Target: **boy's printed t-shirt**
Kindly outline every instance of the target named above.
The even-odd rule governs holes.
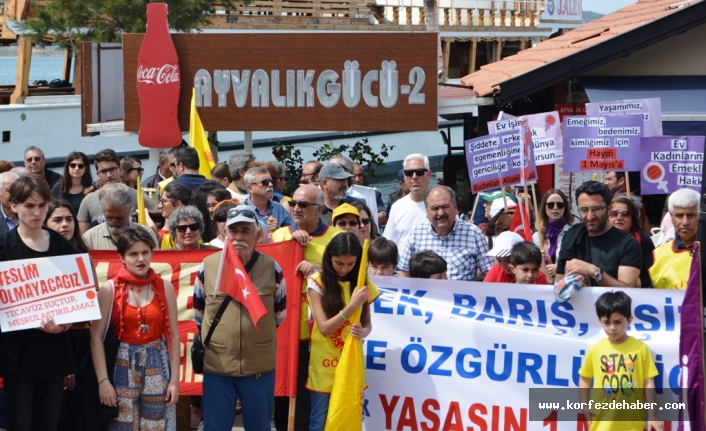
[[[315,321],[311,333],[311,348],[309,368],[309,375],[305,386],[310,390],[321,393],[331,393],[336,368],[350,331],[351,323],[349,319],[336,331],[328,337],[321,334]],[[323,284],[320,271],[307,279],[307,288],[316,291],[323,296]],[[369,291],[368,304],[372,303],[379,297],[380,293],[375,284],[368,278],[366,282]],[[351,297],[350,282],[339,282],[343,296],[344,304],[349,304]]]
[[[614,400],[618,403],[633,403],[639,401],[645,404],[644,392],[640,391],[636,393],[634,388],[643,388],[645,380],[655,377],[658,373],[649,349],[646,344],[630,336],[626,341],[620,344],[611,344],[608,339],[603,339],[589,348],[579,373],[583,377],[593,379],[592,388],[600,388],[600,391],[591,390],[591,396],[594,402],[609,403]],[[645,410],[605,409],[594,409],[597,414],[591,424],[591,431],[603,430],[642,431],[646,424],[646,414]],[[612,423],[611,419],[621,419]]]

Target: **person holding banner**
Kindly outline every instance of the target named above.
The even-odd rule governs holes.
[[[72,324],[56,324],[52,317],[45,315],[39,328],[0,333],[0,373],[3,377],[8,408],[9,430],[23,430],[38,429],[50,431],[57,430],[64,387],[64,378],[76,372],[75,360],[67,330],[71,328]],[[17,214],[19,224],[16,229],[0,234],[0,261],[7,261],[68,255],[79,253],[67,240],[55,231],[43,227],[51,197],[50,187],[42,176],[27,175],[13,182],[8,192],[12,211]]]
[[[161,429],[167,431],[176,431],[176,403],[179,397],[179,373],[180,347],[176,297],[173,286],[150,267],[152,252],[156,246],[153,236],[141,226],[131,226],[123,230],[117,241],[117,250],[123,265],[116,277],[102,284],[98,293],[98,298],[102,318],[93,322],[91,329],[91,354],[98,383],[100,402],[105,405],[118,407],[118,416],[109,422],[108,430],[139,429]],[[112,325],[115,335],[120,341],[114,369],[107,369],[103,338],[108,325]]]
[[[363,251],[357,236],[350,232],[345,232],[333,238],[324,251],[321,271],[317,272],[307,279],[307,293],[314,321],[311,334],[311,359],[309,363],[309,375],[306,385],[311,393],[310,431],[324,431],[337,363],[349,334],[356,338],[362,339],[368,336],[372,329],[369,306],[380,294],[376,286],[366,277],[365,285],[356,287]],[[359,324],[350,324],[349,318],[359,307],[363,307]]]
[[[546,269],[546,275],[549,282],[553,283],[556,275],[556,266],[557,260],[560,254],[562,241],[565,234],[573,224],[574,220],[574,216],[569,210],[570,207],[567,196],[559,189],[551,189],[543,196],[535,223],[536,232],[533,235],[533,241],[543,252]]]

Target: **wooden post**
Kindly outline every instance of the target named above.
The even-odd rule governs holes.
[[[536,219],[537,221],[538,217],[537,211],[538,213],[537,195],[535,185],[536,181],[531,183],[532,194],[534,209],[535,221]]]
[[[501,187],[502,198],[503,202],[504,210],[507,211],[506,191],[505,188],[506,187]]]
[[[626,190],[627,198],[630,199],[631,197],[631,193],[629,177],[628,172],[625,172]]]
[[[496,42],[495,62],[497,62],[501,60],[502,50],[502,38],[498,38],[498,39]]]
[[[474,225],[473,220],[479,201],[480,197],[480,192],[478,192],[473,206],[472,211],[469,216],[469,222]]]
[[[452,39],[447,38],[445,42],[444,49],[443,57],[444,67],[444,75],[447,79],[448,78],[449,70],[450,52],[450,48],[452,41]]]
[[[474,73],[476,69],[476,65],[477,45],[477,38],[473,36],[471,43],[470,55],[469,62],[469,74]]]
[[[15,89],[10,98],[10,104],[23,104],[28,95],[29,77],[31,58],[32,45],[30,39],[26,36],[18,36],[18,50],[17,69]]]
[[[75,53],[74,66],[73,64],[74,70],[74,77],[73,82],[74,90],[74,94],[79,95],[77,94],[82,94],[83,71],[82,66],[82,54],[80,50]]]
[[[73,56],[73,51],[70,47],[65,50],[64,57],[64,63],[62,75],[62,80],[66,81],[70,81],[72,64]]]
[[[290,431],[294,431],[295,422],[296,404],[296,397],[290,397],[289,400],[288,424],[287,430]]]

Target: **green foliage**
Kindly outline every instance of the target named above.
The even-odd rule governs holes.
[[[293,191],[298,187],[301,177],[303,161],[301,150],[295,148],[295,144],[282,144],[279,140],[273,148],[272,152],[276,159],[286,166],[287,176],[287,184],[285,190],[288,191]]]
[[[36,18],[19,23],[22,28],[30,31],[32,41],[40,46],[48,43],[45,35],[57,36],[50,42],[63,48],[71,48],[77,52],[80,42],[121,42],[122,33],[144,33],[146,29],[146,5],[152,0],[53,0],[41,5],[32,4],[32,13]],[[239,2],[238,0],[154,0],[168,4],[169,14],[168,18],[170,28],[180,32],[187,32],[210,24],[209,15],[205,13],[213,10],[215,5],[221,5],[228,9],[234,8]]]
[[[364,167],[366,178],[377,177],[375,173],[375,168],[383,166],[387,157],[389,156],[389,151],[393,150],[394,146],[388,147],[383,143],[379,151],[374,152],[366,137],[352,145],[344,144],[334,146],[332,143],[326,144],[313,153],[314,157],[318,160],[324,162],[338,154],[347,155],[350,159]]]

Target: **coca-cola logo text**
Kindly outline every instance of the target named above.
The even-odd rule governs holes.
[[[137,72],[137,81],[152,84],[162,84],[179,83],[180,81],[178,64],[165,64],[160,67],[143,67],[140,65]]]

